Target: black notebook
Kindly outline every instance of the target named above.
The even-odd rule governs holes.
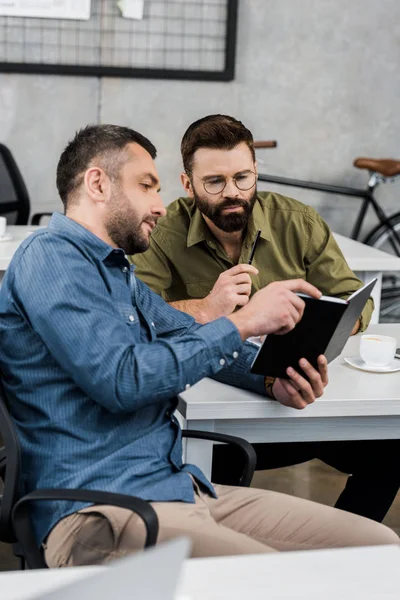
[[[261,346],[251,367],[251,372],[274,377],[287,378],[286,369],[290,366],[296,369],[300,374],[304,374],[299,366],[299,360],[304,357],[315,367],[317,367],[317,358],[320,354],[324,354],[329,362],[338,356],[342,351],[369,297],[377,279],[373,280],[355,292],[346,300],[333,297],[322,296],[319,300],[299,293],[306,305],[302,318],[292,331],[282,335],[268,335]]]

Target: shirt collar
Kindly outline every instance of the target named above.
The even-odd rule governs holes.
[[[114,248],[102,240],[86,228],[75,221],[64,215],[56,212],[52,216],[48,224],[48,228],[52,231],[66,238],[83,245],[101,261],[104,261],[109,255],[117,250],[118,255],[125,256],[124,250]]]
[[[201,213],[197,207],[195,207],[194,212],[191,218],[188,231],[187,240],[187,247],[190,247],[199,243],[207,240],[207,238],[210,234],[210,230],[206,224]]]
[[[259,228],[261,231],[261,237],[269,242],[271,235],[270,225],[267,214],[264,211],[259,197],[257,197],[248,225],[247,238],[253,242]],[[210,231],[205,222],[199,209],[195,207],[189,226],[187,238],[187,247],[190,247],[208,239],[210,236]]]
[[[248,227],[247,232],[247,238],[252,242],[254,241],[258,230],[262,230],[260,236],[267,241],[270,241],[271,233],[270,224],[267,211],[264,211],[259,196],[254,205],[252,213],[249,219]]]

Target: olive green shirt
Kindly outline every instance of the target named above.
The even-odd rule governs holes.
[[[252,264],[259,270],[259,274],[251,276],[253,293],[274,281],[302,278],[314,285],[325,295],[345,298],[363,285],[348,266],[328,226],[313,208],[290,198],[275,193],[259,192],[248,225],[246,236],[243,242],[239,263],[248,263],[252,244],[259,228],[261,234]],[[144,253],[132,256],[131,260],[136,266],[136,275],[168,302],[204,298],[211,290],[220,274],[235,265],[208,227],[192,198],[180,198],[167,206],[167,216],[160,218],[151,238],[150,248]],[[370,298],[362,314],[361,328],[365,329],[370,320],[373,309],[373,302]]]

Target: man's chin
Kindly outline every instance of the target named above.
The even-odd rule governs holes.
[[[133,241],[127,241],[122,245],[120,246],[124,251],[126,255],[130,255],[142,253],[149,249],[150,243],[150,239],[143,237],[144,238],[137,239],[137,238]]]
[[[231,233],[243,231],[247,225],[248,218],[239,218],[238,219],[239,215],[231,215],[237,218],[226,218],[215,219],[214,223],[218,228],[226,233]]]
[[[145,252],[149,249],[150,245],[149,239],[148,241],[142,240],[144,241],[140,244],[138,244],[136,245],[134,254],[144,253]]]

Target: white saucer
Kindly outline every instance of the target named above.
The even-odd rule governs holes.
[[[393,359],[389,364],[385,366],[375,367],[367,365],[360,357],[356,356],[352,357],[347,357],[343,359],[350,365],[361,370],[370,372],[381,373],[390,373],[400,371],[400,359]]]
[[[11,235],[7,234],[3,236],[0,236],[0,242],[5,242],[9,241],[13,239]]]

